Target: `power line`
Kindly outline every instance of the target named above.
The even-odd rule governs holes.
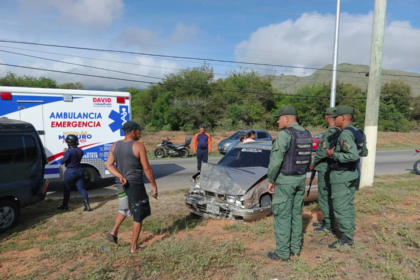
[[[19,41],[9,40],[0,39],[0,42],[19,44],[33,45],[42,46],[62,48],[75,49],[91,51],[107,52],[112,53],[118,53],[132,55],[140,55],[156,57],[160,57],[193,60],[219,62],[236,64],[253,65],[265,66],[286,68],[301,69],[313,70],[332,71],[332,69],[327,69],[312,67],[285,65],[262,63],[251,62],[237,61],[225,60],[209,58],[202,58],[194,57],[178,56],[158,54],[145,53],[141,52],[134,52],[118,50],[103,49],[95,48],[80,47],[64,45],[46,44],[40,43]],[[347,71],[341,70],[337,70],[337,72],[356,73],[361,74],[365,74],[366,72]]]
[[[193,60],[198,60],[206,62],[208,61],[217,62],[230,63],[234,64],[255,65],[286,68],[299,69],[315,70],[328,71],[332,72],[332,69],[300,66],[284,65],[261,63],[238,61],[225,60],[208,58],[190,57],[182,56],[178,56],[159,54],[155,54],[138,52],[134,52],[118,50],[103,49],[72,46],[64,45],[46,44],[40,43],[19,41],[0,39],[0,42],[31,45],[43,46],[61,48],[74,49],[92,51],[106,52],[113,53],[118,53],[130,55],[141,55],[155,57],[163,57]],[[388,76],[409,77],[416,78],[420,78],[420,75],[418,76],[398,74],[382,74]],[[366,74],[366,71],[355,71],[337,70],[337,72],[346,73]]]
[[[0,65],[18,68],[21,68],[33,70],[51,72],[65,74],[98,78],[115,80],[132,82],[149,84],[154,85],[159,85],[157,84],[165,85],[160,83],[137,80],[135,80],[103,76],[71,72],[40,68],[25,66],[0,63]],[[267,92],[261,91],[244,91],[229,89],[217,88],[212,89],[218,91],[223,91],[243,93],[260,93],[276,95],[283,96],[287,96],[296,98],[330,98],[330,95],[324,96],[305,95],[297,94],[292,94],[280,93],[265,91]],[[341,99],[358,99],[362,100],[367,98],[364,96],[356,96],[352,97],[342,96],[336,98]],[[416,97],[387,97],[383,99],[416,99]],[[185,85],[179,84],[170,86],[174,86],[185,87]],[[194,86],[194,84],[190,84],[189,86]]]
[[[154,79],[162,80],[164,78],[160,78],[146,75],[137,74],[121,71],[104,68],[91,66],[80,64],[68,62],[42,57],[34,56],[26,54],[18,53],[9,51],[1,50],[0,48],[0,52],[8,53],[22,56],[34,58],[39,59],[56,62],[65,64],[79,66],[94,69],[100,70],[113,72],[123,74],[131,75],[149,78]]]
[[[173,70],[184,70],[186,69],[178,68],[164,67],[160,66],[150,65],[139,63],[135,63],[127,62],[112,60],[102,59],[89,57],[72,55],[60,53],[48,52],[36,50],[12,47],[2,46],[0,45],[1,48],[6,48],[16,50],[21,50],[40,53],[56,55],[72,57],[81,58],[92,60],[102,61],[107,62],[118,63],[130,65],[146,66],[147,67],[166,69]],[[304,72],[284,71],[278,71],[281,73],[293,73],[305,75],[306,74],[310,74],[310,72]],[[247,69],[270,71],[272,72],[274,69],[263,68],[247,67]],[[228,67],[234,69],[239,68],[235,66],[228,66],[220,64],[211,63],[208,64],[212,65]],[[224,76],[228,76],[230,75],[219,73],[213,73],[215,74]]]

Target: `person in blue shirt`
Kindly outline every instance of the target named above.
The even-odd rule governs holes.
[[[81,161],[84,154],[83,150],[77,147],[79,144],[77,136],[72,134],[68,134],[65,140],[68,146],[68,150],[67,148],[64,149],[64,153],[61,159],[60,164],[65,165],[66,169],[64,176],[64,188],[63,201],[62,205],[57,207],[57,209],[62,210],[67,210],[70,197],[70,192],[72,187],[76,186],[82,197],[84,201],[84,205],[85,207],[83,211],[91,211],[88,195],[85,189],[84,182],[84,171],[81,165]]]

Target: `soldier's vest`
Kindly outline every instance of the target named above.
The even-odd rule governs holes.
[[[351,162],[347,163],[341,163],[337,161],[331,160],[330,163],[330,169],[334,171],[355,171],[357,168],[358,161]],[[346,130],[351,131],[354,137],[358,152],[359,152],[359,156],[360,156],[363,150],[365,137],[363,131],[359,129],[356,129],[352,127],[347,127],[342,131]],[[337,140],[334,141],[336,144],[339,137],[342,132],[337,135]]]
[[[306,174],[311,160],[313,141],[311,133],[307,130],[299,131],[293,128],[287,128],[291,135],[290,147],[285,155],[280,172],[284,175],[301,175]]]

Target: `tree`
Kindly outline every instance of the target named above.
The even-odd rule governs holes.
[[[24,76],[20,77],[13,73],[9,72],[8,72],[5,77],[0,78],[0,86],[22,87],[27,87],[48,88],[58,88],[56,81],[50,78],[43,77],[37,78],[29,76]]]
[[[59,85],[58,87],[61,89],[71,89],[82,90],[84,89],[84,85],[82,83],[78,82],[74,83],[64,83]]]

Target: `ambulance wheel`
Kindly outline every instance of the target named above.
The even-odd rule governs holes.
[[[189,150],[185,148],[181,150],[180,153],[181,157],[183,158],[187,158],[189,155]]]
[[[159,149],[155,149],[154,154],[157,158],[163,158],[165,155],[165,151],[161,148],[157,148]]]
[[[98,175],[96,169],[93,169],[95,168],[85,166],[84,168],[83,166],[84,172],[84,177],[85,189],[89,189],[94,187],[98,178]]]
[[[17,222],[19,217],[19,209],[18,204],[14,202],[9,200],[1,200],[0,203],[0,234],[5,232],[16,225]]]

